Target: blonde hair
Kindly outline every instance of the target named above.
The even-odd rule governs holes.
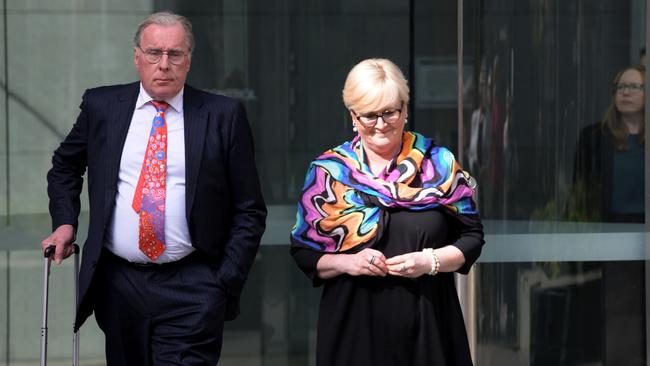
[[[378,59],[374,58],[364,60],[354,66],[348,74],[342,93],[344,103],[347,108],[356,112],[365,112],[378,110],[398,100],[405,104],[409,103],[409,86],[401,71],[394,63],[387,59]]]
[[[645,83],[645,67],[642,65],[633,65],[621,70],[614,79],[613,84],[612,100],[603,118],[601,129],[603,133],[610,132],[614,140],[614,145],[617,150],[627,150],[628,148],[627,138],[629,134],[627,129],[620,119],[620,113],[616,107],[616,87],[622,76],[627,70],[635,70],[640,73],[640,74]],[[641,127],[638,140],[640,144],[644,144],[645,140],[645,124],[643,123]],[[645,114],[645,110],[643,110],[644,116]]]

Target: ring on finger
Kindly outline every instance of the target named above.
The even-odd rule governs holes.
[[[401,264],[403,265],[401,266],[399,271],[402,272],[403,272],[407,269],[406,268],[405,264]]]
[[[375,263],[374,262],[376,258],[374,255],[372,255],[369,261],[370,266],[371,265]]]

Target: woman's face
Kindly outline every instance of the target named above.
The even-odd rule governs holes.
[[[640,72],[633,69],[631,69],[624,72],[616,85],[615,94],[615,102],[617,110],[623,115],[638,114],[642,112],[644,107],[644,81]]]
[[[351,117],[355,123],[360,136],[366,149],[370,149],[375,153],[379,155],[387,155],[395,153],[401,144],[402,140],[402,135],[408,110],[408,106],[400,101],[396,101],[387,105],[378,110],[370,111],[350,111]],[[376,121],[372,121],[376,118]]]

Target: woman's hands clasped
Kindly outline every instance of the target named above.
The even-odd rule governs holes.
[[[374,276],[386,276],[388,270],[385,256],[379,251],[371,248],[367,248],[357,253],[347,256],[345,272],[353,276],[365,275]]]
[[[332,278],[342,274],[347,274],[353,276],[384,276],[389,275],[410,278],[416,278],[429,273],[434,274],[441,272],[453,272],[460,268],[465,261],[463,253],[456,247],[452,245],[448,245],[434,249],[436,258],[433,258],[433,252],[417,251],[395,256],[387,259],[380,251],[371,248],[367,248],[355,254],[326,254],[318,261],[317,268],[319,276],[324,279]]]
[[[326,254],[321,257],[317,264],[317,269],[319,277],[326,279],[332,278],[342,274],[347,274],[353,276],[386,276],[388,272],[385,256],[379,251],[371,248],[367,248],[357,253],[351,254]]]
[[[388,274],[396,276],[411,278],[416,278],[429,273],[431,269],[431,256],[424,252],[418,251],[404,254],[389,258],[385,262],[388,268]]]
[[[400,255],[387,259],[382,252],[371,248],[367,248],[355,254],[341,255],[335,255],[339,261],[338,265],[340,272],[348,274],[352,276],[360,276],[364,275],[371,276],[382,276],[390,275],[411,278],[415,278],[428,273],[431,269],[431,256],[423,252],[412,252]]]
[[[412,252],[400,255],[387,259],[382,252],[371,248],[367,248],[357,253],[348,255],[337,256],[341,259],[340,265],[342,272],[355,276],[367,275],[372,276],[383,276],[389,275],[411,278],[415,278],[428,273],[431,269],[431,258],[429,254],[422,252]]]

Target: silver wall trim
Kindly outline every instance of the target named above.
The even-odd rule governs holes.
[[[650,207],[650,167],[648,163],[650,160],[650,151],[645,148],[645,159],[644,163],[645,169],[645,225],[644,246],[646,258],[650,258],[650,244],[648,232],[650,232],[650,224],[648,220],[648,207]],[[643,65],[648,69],[648,57],[647,53],[650,48],[650,18],[650,8],[647,1],[645,3],[645,43],[646,54]],[[650,307],[650,303],[646,299],[645,304],[645,316],[646,322],[645,326],[646,330],[645,342],[646,351],[646,355],[650,355],[650,337],[646,336],[650,333]],[[644,268],[645,274],[645,297],[647,298],[650,293],[650,271],[648,271],[648,265],[650,265],[650,261],[646,260]],[[645,110],[647,111],[650,104],[650,95],[646,86],[645,101]],[[645,86],[650,85],[650,76],[646,71],[645,78]],[[645,113],[643,122],[646,126],[650,126],[648,119],[648,113]],[[645,128],[645,138],[647,142],[650,137],[650,129]]]
[[[457,151],[456,157],[459,162],[463,162],[464,130],[464,102],[463,98],[464,82],[464,54],[464,0],[458,0],[457,15],[457,98],[458,102],[457,109],[458,118],[457,125],[458,130]],[[475,317],[476,313],[475,298],[475,279],[474,270],[473,268],[467,276],[462,276],[456,273],[456,281],[459,299],[464,317],[466,326],[471,355],[475,365],[479,365],[476,356],[476,347],[477,343],[476,324]]]

